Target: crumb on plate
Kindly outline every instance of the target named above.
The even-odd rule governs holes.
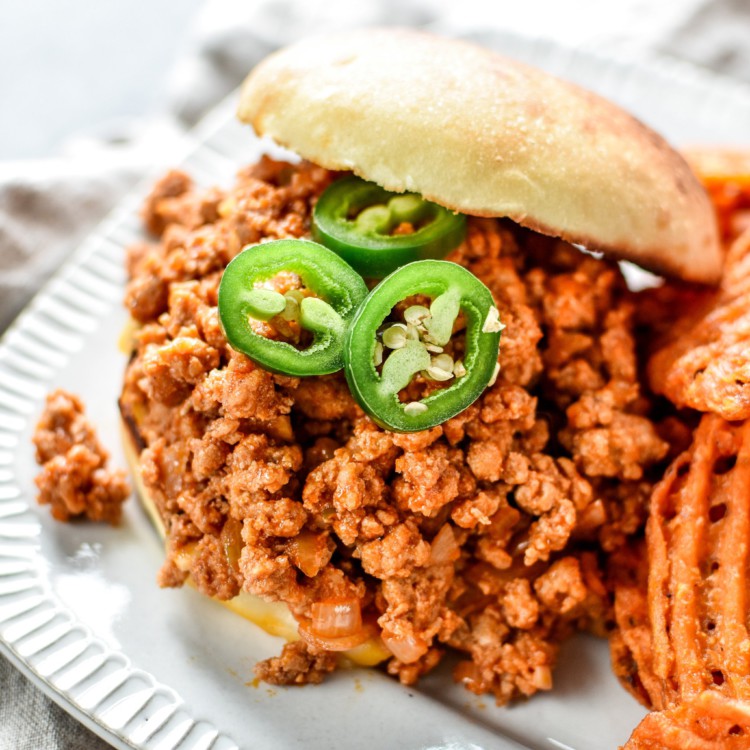
[[[84,415],[84,405],[78,397],[60,388],[47,396],[46,405],[33,437],[36,448],[36,458],[42,469],[35,481],[39,490],[38,501],[40,505],[50,505],[52,516],[60,522],[83,516],[95,521],[105,521],[116,526],[121,518],[122,504],[131,493],[123,470],[107,468],[108,454],[99,441],[93,428]]]

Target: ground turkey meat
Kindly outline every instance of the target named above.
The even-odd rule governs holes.
[[[437,428],[405,436],[381,430],[358,408],[341,374],[300,379],[269,373],[227,346],[217,320],[217,289],[223,267],[247,244],[275,238],[309,237],[311,207],[336,174],[306,163],[294,165],[265,160],[241,172],[231,190],[198,191],[187,176],[174,172],[159,183],[145,205],[145,222],[156,238],[131,250],[126,305],[139,325],[122,395],[121,410],[140,441],[143,478],[164,519],[169,538],[161,583],[179,586],[188,574],[205,594],[224,599],[240,590],[287,603],[299,623],[310,623],[314,605],[339,598],[359,600],[363,621],[376,628],[393,654],[386,669],[408,684],[435,666],[448,646],[465,655],[455,674],[470,690],[493,693],[498,703],[549,688],[560,642],[577,628],[602,630],[611,613],[600,571],[602,548],[612,551],[641,529],[651,476],[668,451],[651,420],[651,405],[640,389],[633,332],[634,302],[616,265],[501,220],[470,218],[466,240],[447,258],[470,269],[493,293],[504,327],[500,348],[500,376],[475,404]],[[256,669],[261,679],[284,684],[318,682],[336,660],[319,645],[298,642]]]
[[[36,448],[36,458],[42,469],[35,481],[39,490],[38,503],[49,506],[55,520],[66,521],[83,516],[95,521],[103,521],[116,525],[120,521],[123,503],[131,493],[124,471],[107,468],[108,453],[101,445],[92,427],[85,417],[83,404],[76,396],[63,390],[56,390],[47,397],[46,405],[33,437]]]

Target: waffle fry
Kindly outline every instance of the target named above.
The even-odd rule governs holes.
[[[708,192],[716,211],[721,236],[725,243],[729,244],[746,229],[750,226],[750,152],[741,150],[731,149],[707,148],[703,149],[693,149],[685,153],[686,158]]]
[[[619,548],[608,560],[608,579],[614,591],[614,615],[617,628],[610,636],[610,649],[613,671],[623,686],[640,702],[648,708],[664,708],[662,682],[653,672],[653,660],[652,637],[648,614],[648,601],[647,592],[648,568],[645,542],[641,540]]]
[[[676,459],[652,495],[647,532],[648,560],[648,618],[651,628],[651,648],[639,651],[631,646],[629,652],[638,664],[638,675],[651,705],[664,710],[648,715],[625,746],[626,750],[664,749],[699,750],[750,748],[750,587],[746,578],[750,559],[750,421],[733,425],[710,413],[702,418],[690,449]],[[620,600],[618,621],[638,626],[638,598]],[[628,630],[618,636],[627,642]],[[628,604],[634,613],[627,621]]]
[[[701,700],[695,702],[682,704],[673,709],[648,714],[636,729],[623,750],[746,750],[750,745],[750,740],[740,724],[734,721],[729,715],[734,711],[742,712],[742,706],[733,701],[722,700],[720,704],[710,693],[704,693]]]
[[[679,407],[689,406],[700,411],[713,412],[729,420],[750,419],[750,228],[732,246],[727,257],[722,285],[715,294],[695,298],[696,303],[672,323],[648,363],[647,372],[649,383],[654,392],[664,395]]]

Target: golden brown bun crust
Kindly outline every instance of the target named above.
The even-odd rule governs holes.
[[[267,135],[307,159],[330,169],[350,170],[393,191],[413,191],[454,210],[481,216],[506,216],[529,228],[632,260],[648,268],[696,281],[717,282],[722,260],[714,214],[705,193],[686,163],[663,139],[611,103],[573,85],[470,44],[403,29],[370,29],[311,38],[271,55],[251,72],[243,87],[238,115],[261,135]]]

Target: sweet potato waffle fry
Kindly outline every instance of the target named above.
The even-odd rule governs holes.
[[[650,714],[635,731],[625,750],[642,750],[646,748],[712,750],[750,747],[750,588],[747,580],[750,540],[750,421],[732,425],[712,413],[702,417],[690,449],[677,458],[653,493],[647,530],[648,562],[648,617],[651,627],[651,649],[634,647],[633,632],[643,618],[639,596],[620,598],[617,620],[626,626],[617,637],[629,644],[629,654],[638,664],[640,695],[660,711]]]
[[[647,594],[648,566],[645,541],[639,540],[617,550],[609,559],[608,571],[610,583],[614,591],[614,616],[618,628],[610,634],[610,648],[613,671],[623,686],[640,702],[648,708],[662,707],[662,683],[653,671],[653,659],[652,636],[648,614],[648,598]]]
[[[688,406],[700,411],[713,412],[729,420],[750,419],[750,229],[734,242],[729,252],[721,285],[716,293],[705,296],[692,295],[693,305],[682,307],[684,311],[670,326],[648,362],[647,373],[651,388],[657,393],[664,395],[679,407]],[[668,304],[669,288],[659,291]],[[685,297],[677,289],[677,296],[671,301],[678,301]]]
[[[746,229],[750,226],[750,152],[734,149],[705,148],[688,150],[684,155],[708,192],[716,211],[721,236],[724,242],[729,244]]]

